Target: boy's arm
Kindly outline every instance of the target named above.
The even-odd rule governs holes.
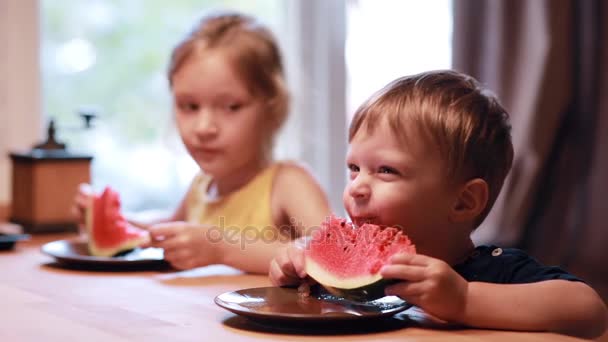
[[[466,304],[461,323],[471,326],[483,328],[491,328],[516,330],[541,331],[545,330],[588,338],[600,336],[606,330],[607,316],[606,307],[601,299],[593,289],[584,283],[580,282],[563,280],[549,280],[534,283],[522,284],[497,284],[477,282],[469,282],[466,300]]]
[[[218,262],[244,271],[249,273],[264,274],[268,274],[271,262],[279,250],[288,246],[288,242],[281,239],[272,239],[266,240],[258,238],[248,238],[243,234],[238,233],[231,237],[226,236],[215,246],[219,249],[217,254],[221,258]]]
[[[450,266],[441,260],[419,254],[402,254],[391,257],[390,264],[381,269],[382,276],[389,279],[398,279],[403,281],[387,287],[385,291],[387,295],[396,295],[441,319],[474,327],[513,330],[540,331],[550,331],[585,337],[596,337],[602,334],[606,328],[607,313],[605,305],[594,290],[582,282],[565,280],[548,280],[517,284],[499,284],[487,282],[468,282]]]

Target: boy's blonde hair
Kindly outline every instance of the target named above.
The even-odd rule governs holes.
[[[495,95],[485,89],[472,77],[450,70],[428,72],[400,78],[387,85],[359,107],[352,120],[349,132],[350,142],[360,129],[373,130],[375,126],[383,120],[387,121],[396,137],[403,139],[406,125],[414,124],[424,138],[430,138],[437,146],[446,165],[447,178],[457,182],[478,178],[485,180],[489,187],[489,199],[486,207],[476,220],[475,226],[479,225],[485,218],[491,209],[500,191],[511,166],[513,158],[513,149],[507,112],[501,105]]]
[[[287,117],[289,102],[289,97],[284,75],[283,65],[279,47],[271,31],[253,17],[236,12],[218,12],[203,17],[185,38],[176,45],[171,54],[168,72],[168,79],[171,86],[173,76],[190,56],[204,59],[204,49],[222,49],[251,94],[260,97],[264,100],[268,114],[269,127],[272,131],[271,137],[281,127]]]

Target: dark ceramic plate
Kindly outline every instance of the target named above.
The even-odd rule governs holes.
[[[59,262],[63,264],[77,266],[129,267],[146,266],[167,266],[163,256],[163,250],[158,248],[137,248],[129,252],[113,257],[103,257],[93,256],[89,254],[87,242],[80,240],[59,240],[45,244],[40,248],[43,253],[53,257]]]
[[[16,242],[24,240],[29,240],[30,236],[26,234],[6,234],[0,233],[0,250],[9,250],[15,247]]]
[[[391,296],[367,302],[354,302],[327,294],[312,294],[307,297],[300,295],[297,289],[276,287],[259,287],[224,293],[215,298],[215,303],[221,307],[234,313],[251,318],[261,320],[294,321],[312,321],[316,322],[354,320],[377,318],[391,316],[410,307],[409,304],[397,297]]]

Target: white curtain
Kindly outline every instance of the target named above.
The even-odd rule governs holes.
[[[282,149],[281,144],[292,146],[295,151],[290,151],[285,155],[294,157],[306,163],[328,195],[333,209],[340,214],[343,210],[342,194],[346,180],[345,158],[347,141],[346,132],[346,75],[345,52],[346,8],[344,0],[309,0],[305,1],[289,0],[287,3],[284,27],[288,31],[282,37],[282,45],[287,66],[287,77],[293,100],[291,116],[283,133],[279,138],[277,149],[280,157]]]

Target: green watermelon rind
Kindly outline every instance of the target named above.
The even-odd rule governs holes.
[[[386,296],[384,290],[387,286],[398,281],[384,278],[379,273],[361,277],[352,277],[348,279],[340,279],[327,272],[312,259],[308,258],[305,265],[306,272],[309,276],[320,284],[330,293],[335,296],[357,301],[368,301],[378,299]]]
[[[386,279],[382,278],[382,279],[370,284],[356,288],[348,289],[343,289],[334,287],[324,286],[327,291],[333,295],[338,297],[342,297],[346,299],[354,301],[363,302],[372,301],[386,296],[385,291],[386,287],[390,285],[394,284],[398,282],[398,280],[392,279]]]

